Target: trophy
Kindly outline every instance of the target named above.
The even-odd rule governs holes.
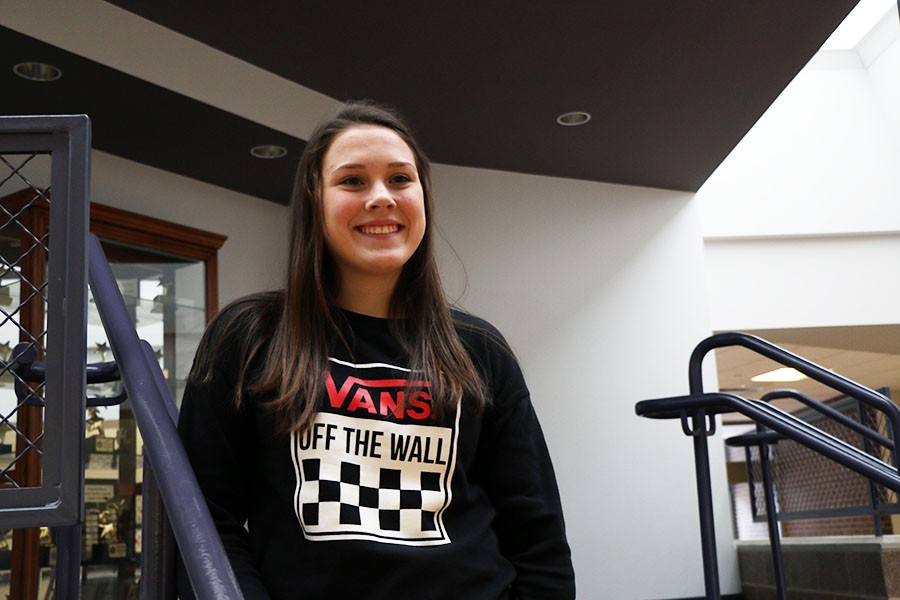
[[[86,450],[88,454],[95,453],[113,453],[115,450],[115,438],[106,436],[104,428],[104,418],[99,415],[99,409],[95,407],[91,407],[87,409],[88,416],[85,424]]]
[[[54,565],[56,564],[56,547],[50,527],[40,527],[39,532],[39,551],[41,564]]]
[[[99,552],[95,552],[95,556],[99,554],[100,558],[115,559],[125,558],[127,554],[127,547],[122,537],[122,531],[125,521],[126,511],[125,506],[126,500],[122,498],[117,500],[109,499],[97,515],[98,537],[98,542],[95,547]]]
[[[11,555],[13,540],[13,529],[0,529],[0,570],[9,570],[11,566]]]
[[[0,423],[0,454],[11,454],[13,451],[13,445],[5,441],[10,437],[6,434],[11,430],[6,423]],[[0,468],[1,470],[4,466],[2,462],[0,462]]]

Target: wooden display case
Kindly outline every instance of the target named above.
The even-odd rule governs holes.
[[[227,238],[220,235],[92,203],[90,228],[100,239],[140,336],[153,346],[174,397],[179,402],[198,342],[207,322],[218,308],[217,253]],[[129,598],[136,590],[141,542],[142,445],[128,401],[118,406],[89,411],[86,418],[85,475],[85,517],[82,556],[82,598]],[[31,599],[51,597],[55,551],[52,530],[14,530],[12,536],[0,534],[0,597]],[[31,232],[42,236],[47,230],[47,203],[32,203],[33,191],[25,190],[0,199],[0,204]],[[30,243],[18,228],[0,228],[0,253],[8,266],[39,272],[45,268],[39,253],[22,254]],[[12,409],[5,405],[16,402],[11,379],[0,381],[0,409],[10,409],[16,428],[39,435],[41,428],[40,409]],[[87,362],[114,360],[92,299],[88,301]],[[25,292],[13,277],[0,280],[0,304],[14,307]],[[22,337],[17,327],[0,325],[0,353],[9,351]],[[0,430],[0,461],[16,452],[16,433]],[[40,477],[40,466],[32,459],[15,462],[16,477]],[[29,303],[29,311],[38,313],[22,316],[21,325],[40,330],[44,320],[37,303]],[[119,384],[89,385],[89,395],[115,395]]]

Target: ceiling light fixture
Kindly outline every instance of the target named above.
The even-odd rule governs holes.
[[[249,153],[255,157],[265,159],[274,159],[281,158],[287,155],[287,149],[281,146],[275,145],[259,145],[252,148]]]
[[[796,382],[807,378],[807,376],[793,368],[783,367],[752,377],[750,381],[759,382]]]
[[[577,126],[586,124],[591,119],[591,115],[589,113],[581,111],[574,111],[560,114],[556,120],[557,123],[564,126]]]
[[[14,73],[20,77],[31,81],[42,82],[47,82],[54,81],[62,77],[62,71],[58,68],[47,63],[37,62],[24,62],[16,64],[13,68]]]

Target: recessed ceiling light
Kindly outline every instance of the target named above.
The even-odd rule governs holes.
[[[259,145],[252,148],[250,152],[254,157],[266,159],[275,159],[283,157],[287,155],[287,149],[281,146],[275,145]]]
[[[58,80],[62,75],[62,71],[58,68],[50,64],[38,62],[23,62],[15,65],[13,68],[14,73],[20,77],[31,81],[44,82],[48,82]]]
[[[750,381],[759,382],[793,382],[802,380],[807,378],[807,376],[793,368],[783,367],[752,377]]]
[[[581,111],[574,111],[560,114],[556,120],[558,124],[565,126],[577,126],[585,124],[591,119],[591,115],[589,113]]]

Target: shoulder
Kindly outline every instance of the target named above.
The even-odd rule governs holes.
[[[454,308],[451,311],[451,318],[456,331],[464,345],[471,350],[476,347],[491,351],[501,349],[506,352],[511,353],[510,347],[502,334],[496,327],[486,320],[462,310]]]
[[[519,373],[520,369],[513,350],[501,332],[492,324],[486,320],[461,310],[451,309],[451,316],[456,330],[463,345],[469,353],[476,367],[480,369],[489,383],[499,378],[509,378],[511,373]]]
[[[270,339],[278,325],[282,311],[283,293],[278,291],[258,293],[246,296],[232,302],[219,311],[208,325],[201,339],[195,358],[192,374],[210,374],[214,370],[229,370],[237,369],[256,353],[252,350]]]
[[[227,319],[233,319],[245,316],[251,316],[264,317],[267,315],[280,313],[284,300],[284,292],[281,290],[275,290],[255,293],[245,296],[233,301],[227,305],[217,314],[216,319],[224,318]]]
[[[222,341],[231,340],[235,337],[243,337],[250,333],[259,333],[261,329],[273,329],[281,314],[284,294],[280,291],[270,291],[247,295],[232,302],[219,311],[209,324],[205,334],[213,339]]]
[[[481,374],[488,391],[488,410],[485,416],[504,414],[529,401],[529,392],[520,366],[511,347],[498,329],[488,321],[466,312],[453,309],[451,313],[454,325],[463,345],[469,353],[474,364]]]

